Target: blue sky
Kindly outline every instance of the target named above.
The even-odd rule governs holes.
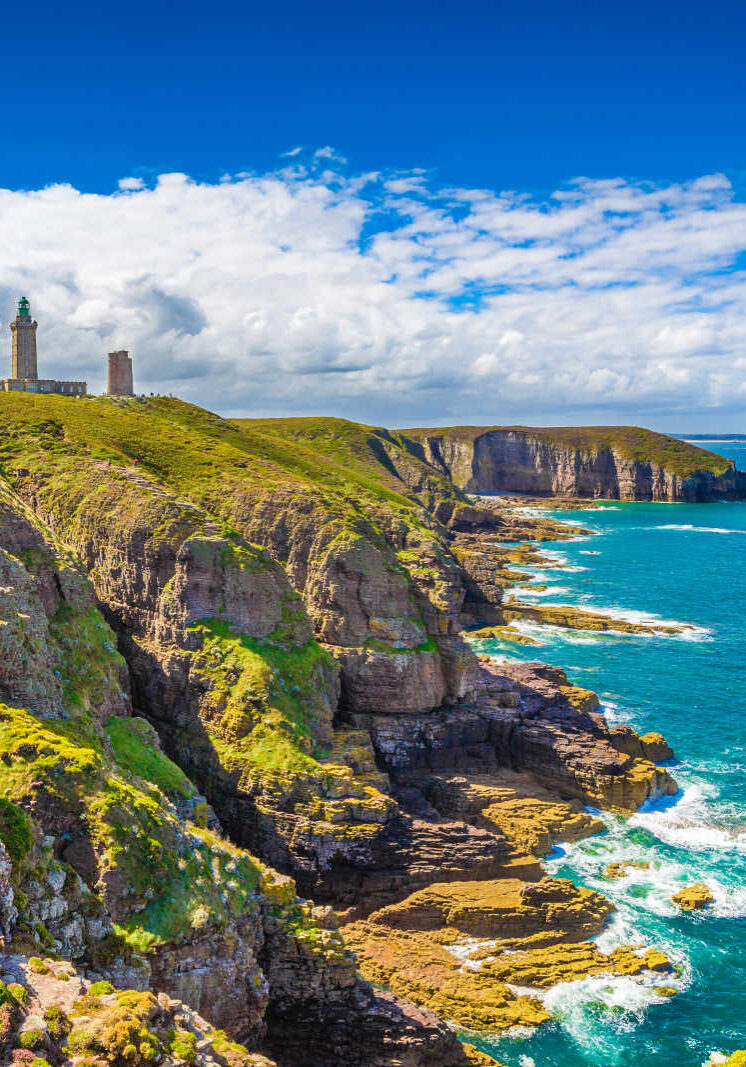
[[[66,180],[83,189],[109,192],[122,174],[183,171],[200,178],[274,167],[278,154],[297,145],[314,148],[331,144],[361,170],[385,167],[435,169],[442,182],[546,192],[575,176],[643,178],[663,182],[718,170],[744,182],[744,6],[733,0],[707,2],[546,3],[424,2],[420,0],[382,0],[373,6],[323,0],[319,3],[145,3],[135,0],[123,5],[41,3],[7,18],[0,69],[6,132],[2,148],[4,184],[15,189]]]
[[[178,392],[225,411],[262,414],[326,412],[377,421],[639,421],[673,430],[736,429],[746,402],[746,310],[744,278],[746,161],[743,55],[746,15],[739,4],[421,3],[245,5],[136,3],[122,7],[39,5],[8,20],[0,51],[0,91],[6,122],[0,154],[0,219],[5,237],[0,266],[0,302],[7,317],[19,286],[28,289],[51,351],[96,382],[106,345],[132,347],[142,387]],[[230,400],[213,385],[216,368],[230,385]]]

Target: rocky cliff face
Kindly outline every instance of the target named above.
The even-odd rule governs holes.
[[[628,500],[701,501],[743,496],[746,492],[746,477],[711,454],[692,446],[684,461],[677,451],[667,460],[658,440],[646,447],[645,442],[630,449],[626,440],[614,443],[613,434],[596,442],[592,437],[574,445],[552,437],[551,432],[526,429],[489,429],[481,432],[474,428],[464,433],[457,430],[438,432],[416,431],[411,438],[416,451],[430,464],[449,475],[458,487],[470,493],[516,492],[540,495],[557,495]]]
[[[253,1045],[271,1044],[277,1064],[322,1065],[346,1046],[345,1064],[384,1064],[399,1056],[402,1063],[467,1064],[461,1045],[434,1016],[375,993],[357,977],[353,958],[340,938],[333,915],[298,898],[294,883],[204,826],[218,823],[188,777],[162,753],[152,728],[132,716],[127,670],[80,565],[19,498],[4,486],[0,544],[4,580],[0,634],[0,790],[0,930],[13,955],[2,966],[18,978],[16,993],[0,988],[0,1039],[8,1056],[13,1046],[65,1063],[82,1053],[107,1062],[269,1064],[205,1023],[200,1015]],[[247,560],[232,541],[216,545],[211,532],[181,513],[177,542],[150,543],[139,525],[133,495],[119,492],[118,536],[79,540],[80,552],[99,576],[102,588],[120,593],[129,579],[126,615],[133,646],[153,648],[166,659],[205,651],[189,627],[192,615],[218,603],[235,623],[274,633],[283,620],[285,641],[307,647],[308,620],[285,610],[285,599],[299,603],[275,565],[252,552]],[[138,583],[128,571],[134,543],[153,563],[152,582]],[[49,1014],[47,994],[63,984],[71,996],[65,1009]],[[151,598],[161,579],[170,587],[163,603]],[[126,1052],[130,1034],[139,1034],[140,1055]],[[138,652],[134,652],[131,672],[137,690]],[[44,958],[48,952],[74,962],[73,966]],[[334,670],[324,682],[334,698]],[[104,485],[92,488],[102,506]],[[335,1016],[335,1026],[325,1030],[321,1021]]]
[[[0,434],[3,477],[0,521],[0,786],[0,839],[6,843],[11,872],[5,880],[0,860],[0,916],[18,952],[56,951],[86,973],[122,989],[164,994],[286,1065],[485,1064],[426,1009],[457,1025],[537,1023],[547,1016],[511,991],[507,966],[462,987],[461,965],[443,944],[447,928],[471,937],[466,901],[473,894],[481,932],[530,917],[528,939],[539,935],[553,913],[567,911],[566,943],[573,946],[603,924],[607,905],[593,898],[589,921],[573,925],[589,902],[570,888],[542,883],[539,859],[554,839],[597,830],[583,802],[628,811],[676,786],[656,762],[666,748],[606,725],[591,694],[571,686],[561,672],[535,664],[498,669],[475,658],[460,632],[464,621],[500,613],[505,559],[482,535],[513,536],[517,528],[495,512],[472,505],[415,447],[383,432],[312,425],[313,442],[252,434],[180,403],[11,397]],[[548,959],[527,958],[526,973],[548,966],[559,982],[612,965],[584,941],[578,964],[569,948]],[[336,920],[349,928],[364,974],[390,985],[391,960],[418,955],[400,986],[419,1006],[376,993],[360,977]],[[484,1017],[467,1009],[493,983]],[[450,994],[439,999],[433,974],[450,983]],[[642,967],[624,955],[613,967]]]

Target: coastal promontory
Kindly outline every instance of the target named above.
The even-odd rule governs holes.
[[[606,972],[670,984],[671,964],[652,944],[601,951],[595,942],[614,909],[603,895],[545,875],[541,862],[555,842],[589,836],[602,827],[587,805],[630,814],[645,801],[676,792],[664,739],[606,723],[593,693],[573,685],[562,670],[537,663],[498,663],[476,653],[467,631],[511,621],[503,542],[527,536],[526,516],[473,502],[454,473],[409,436],[334,419],[230,421],[174,399],[0,396],[0,919],[4,939],[2,1019],[8,1055],[29,1049],[48,1062],[259,1064],[366,1067],[487,1064],[466,1035],[547,1021],[540,989]],[[538,520],[540,537],[566,536],[566,528]]]

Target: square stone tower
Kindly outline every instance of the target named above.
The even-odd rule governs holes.
[[[115,396],[134,396],[133,384],[132,361],[127,350],[119,350],[108,354],[107,394]]]
[[[11,376],[15,379],[34,380],[38,379],[36,334],[38,323],[31,319],[29,302],[25,297],[21,297],[18,303],[17,314],[15,320],[9,324],[12,334],[12,367]]]

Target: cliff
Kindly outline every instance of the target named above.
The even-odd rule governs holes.
[[[541,1022],[536,1002],[512,993],[509,957],[562,981],[611,968],[666,969],[652,957],[605,957],[588,941],[606,920],[607,903],[543,880],[539,860],[556,839],[598,830],[584,803],[630,813],[647,799],[676,791],[671,776],[633,731],[607,727],[592,695],[569,684],[562,672],[535,664],[501,669],[476,657],[462,632],[465,622],[501,613],[504,561],[483,539],[527,536],[526,521],[474,506],[448,476],[399,435],[338,420],[229,421],[175,400],[9,396],[0,396],[0,791],[0,835],[8,854],[0,868],[0,921],[7,951],[25,958],[63,956],[86,981],[170,999],[132,1003],[152,1017],[157,1062],[170,1062],[163,1038],[180,1003],[199,1015],[191,1030],[214,1049],[211,1027],[224,1029],[237,1063],[261,1054],[282,1066],[487,1063],[486,1058],[458,1041],[446,1024]],[[445,944],[483,935],[458,914],[471,894],[484,937],[503,941],[506,957],[498,969],[465,985]],[[388,982],[385,944],[404,954],[417,943],[416,959],[400,983]],[[91,1027],[126,1006],[108,992],[89,1006]],[[495,985],[482,1020],[468,1017],[467,1003]],[[453,988],[442,998],[427,977],[439,970]],[[531,954],[537,937],[553,949],[551,960]],[[524,919],[527,943],[513,951]],[[21,1038],[9,1023],[7,1050]],[[231,1062],[224,1045],[211,1059]]]
[[[539,495],[557,495],[628,500],[703,501],[746,496],[746,476],[719,455],[671,437],[635,427],[530,428],[532,427],[453,427],[440,430],[419,429],[401,431],[402,440],[408,443],[415,455],[451,478],[456,486],[469,493],[517,492]]]
[[[277,567],[255,550],[236,562],[232,542],[203,545],[186,519],[176,541],[190,544],[178,560],[169,555],[168,536],[148,569],[146,545],[136,571],[146,589],[160,567],[171,569],[177,590],[156,620],[148,618],[122,549],[108,539],[88,565],[96,573],[108,554],[107,582],[114,572],[133,581],[126,604],[133,667],[117,652],[117,637],[102,616],[81,559],[98,542],[81,540],[79,557],[4,483],[0,501],[0,561],[3,569],[0,638],[0,932],[4,943],[3,974],[17,973],[16,987],[8,996],[0,989],[0,1044],[7,1059],[14,1046],[63,1063],[83,1053],[108,1063],[196,1062],[190,1046],[207,1062],[236,1065],[270,1063],[234,1040],[271,1050],[272,1062],[323,1064],[333,1051],[341,1063],[385,1065],[392,1054],[404,1063],[466,1064],[463,1048],[433,1015],[374,991],[358,978],[332,913],[297,896],[294,882],[226,838],[212,808],[181,769],[166,756],[150,723],[133,714],[129,683],[138,688],[136,640],[165,632],[152,646],[167,660],[203,642],[188,624],[208,604],[260,632],[276,626],[286,599],[298,603]],[[290,732],[278,709],[262,705],[267,728],[256,740],[266,760],[265,791],[290,775],[266,734]],[[118,516],[99,513],[120,536],[138,510],[120,487]],[[286,613],[284,640],[305,650],[310,640],[307,621]],[[67,1007],[48,1017],[48,996],[63,984],[76,992]],[[345,789],[330,784],[351,770],[330,765],[319,788],[344,801]],[[242,706],[245,714],[270,686],[261,670]],[[317,688],[334,687],[334,672],[322,669]],[[101,484],[91,487],[100,508],[105,502]],[[297,788],[311,801],[300,766]],[[299,723],[298,753],[303,751],[306,724]],[[210,687],[198,672],[192,692]],[[126,1052],[135,1034],[137,1055]],[[275,796],[275,812],[289,801]],[[322,651],[310,658],[312,672]]]

